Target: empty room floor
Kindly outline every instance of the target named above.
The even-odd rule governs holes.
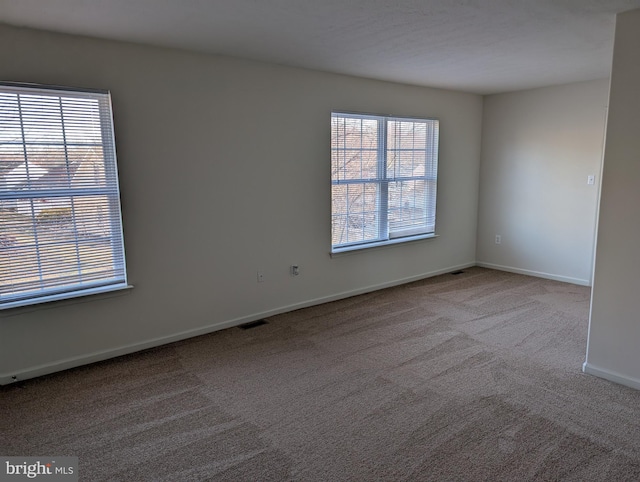
[[[201,480],[395,480],[640,480],[640,392],[581,373],[586,344],[590,288],[482,268],[470,268],[457,275],[449,274],[272,317],[251,329],[232,328],[115,359],[0,388],[0,453],[7,455],[66,455],[79,457],[80,480],[174,481]]]

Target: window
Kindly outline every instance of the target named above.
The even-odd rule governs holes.
[[[415,119],[381,116],[340,113],[333,112],[331,130],[332,209],[332,253],[429,237],[435,234],[435,225],[439,121],[434,119]]]
[[[126,287],[126,278],[115,149],[109,93],[7,83],[0,83],[0,309],[118,289]]]

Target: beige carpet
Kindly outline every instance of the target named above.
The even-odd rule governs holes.
[[[0,455],[76,455],[80,461],[80,480],[152,481],[225,480],[401,481],[434,480],[554,480],[640,481],[640,392],[580,373],[585,351],[589,288],[473,267],[458,275],[447,275],[270,318],[268,324],[245,330],[236,328],[0,389]]]

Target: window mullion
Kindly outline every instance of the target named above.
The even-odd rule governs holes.
[[[388,191],[387,168],[387,122],[385,118],[378,121],[378,169],[377,176],[379,184],[378,204],[379,226],[378,239],[385,240],[389,238],[388,230]]]

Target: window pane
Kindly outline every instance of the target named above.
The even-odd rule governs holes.
[[[425,150],[388,150],[387,175],[388,179],[412,177],[423,177],[425,174],[426,154]]]
[[[4,93],[0,92],[0,145],[10,142],[21,142],[22,138],[22,133],[17,98],[15,94]]]
[[[71,98],[61,98],[63,113],[65,134],[66,142],[70,144],[90,144],[99,145],[102,141],[101,121],[100,117],[99,102],[95,99]]]
[[[413,121],[403,120],[389,120],[387,123],[387,147],[390,149],[425,149],[426,145],[426,134],[428,121],[423,121],[417,120]]]
[[[332,211],[333,215],[332,226],[332,244],[348,244],[379,239],[379,217],[378,213],[379,185],[374,183],[364,184],[334,185],[332,191]]]
[[[371,119],[356,117],[338,117],[334,115],[332,119],[332,180],[378,179],[379,166],[378,135],[379,123],[378,119]]]
[[[436,185],[435,181],[423,180],[413,180],[389,183],[389,229],[391,237],[406,235],[422,234],[435,232],[435,213]]]
[[[332,118],[332,148],[367,149],[378,149],[378,120],[358,117],[338,116],[334,115]]]
[[[22,145],[4,144],[4,145],[0,143],[0,190],[13,188],[13,186],[7,184],[8,179],[7,177],[8,173],[25,162],[24,149]],[[0,135],[2,134],[1,125],[0,127]]]
[[[24,133],[24,138],[25,142],[45,142],[49,143],[53,142],[60,143],[64,142],[63,129],[60,101],[59,96],[51,96],[22,94],[20,97],[20,109]]]
[[[425,166],[427,159],[427,123],[434,121],[409,121],[389,120],[387,126],[387,178],[394,179],[411,177],[424,176],[426,171]]]
[[[102,146],[71,146],[67,150],[69,170],[72,174],[71,186],[79,188],[100,187],[107,187],[107,178],[105,168],[105,155]]]

